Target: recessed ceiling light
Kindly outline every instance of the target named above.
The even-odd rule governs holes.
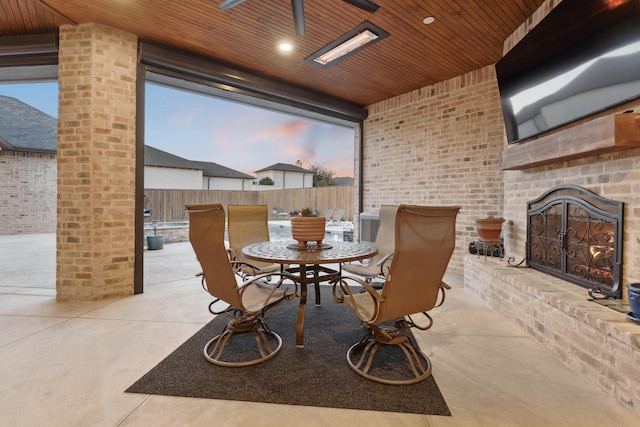
[[[423,23],[427,25],[431,24],[435,21],[435,17],[431,16],[429,16],[423,19]]]
[[[286,42],[283,42],[279,44],[279,49],[283,52],[287,52],[291,51],[293,47],[292,46],[290,43]]]

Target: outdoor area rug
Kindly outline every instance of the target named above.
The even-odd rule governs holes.
[[[299,303],[297,299],[281,302],[266,313],[265,322],[283,338],[283,349],[272,359],[254,366],[234,368],[216,366],[206,361],[203,355],[203,348],[207,341],[220,332],[226,322],[226,316],[219,316],[204,327],[129,388],[126,392],[284,404],[451,416],[449,409],[432,375],[428,379],[413,385],[400,386],[379,384],[361,377],[349,368],[346,358],[347,349],[363,337],[364,331],[354,313],[347,306],[333,302],[330,286],[322,286],[322,306],[308,304],[305,318],[304,349],[295,346],[295,328]],[[203,310],[207,309],[207,299],[203,294]],[[310,289],[308,300],[313,301],[313,290]]]

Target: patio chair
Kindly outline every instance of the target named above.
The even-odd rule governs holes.
[[[428,311],[444,302],[445,286],[442,279],[455,246],[455,220],[460,207],[436,207],[400,205],[396,214],[395,229],[395,249],[388,275],[382,290],[377,290],[364,280],[356,277],[344,276],[333,282],[333,297],[336,302],[347,304],[368,329],[361,341],[350,347],[347,353],[348,365],[358,374],[368,379],[385,384],[412,384],[426,379],[431,373],[431,363],[427,356],[419,349],[409,329],[413,327],[423,331],[429,329],[433,323]],[[411,316],[420,312],[426,319],[426,325],[417,324]],[[354,284],[366,288],[362,294]]]
[[[288,219],[289,217],[289,212],[283,210],[282,208],[276,207],[275,209],[274,207],[274,212],[275,218],[279,220],[282,219]]]
[[[268,328],[263,319],[267,310],[284,299],[289,299],[295,294],[280,286],[286,278],[294,279],[290,275],[277,273],[281,279],[275,284],[269,284],[264,279],[266,275],[259,275],[239,284],[224,244],[225,214],[222,204],[186,205],[189,216],[189,238],[202,269],[202,287],[215,298],[209,305],[209,311],[214,315],[226,315],[231,318],[221,333],[208,341],[204,347],[204,356],[210,363],[221,366],[249,366],[268,360],[276,355],[282,349],[282,338]],[[250,334],[254,339],[247,338]],[[256,348],[246,348],[250,345]]]
[[[267,205],[227,205],[228,219],[228,228],[229,250],[231,260],[239,262],[237,272],[243,279],[255,275],[280,271],[280,265],[276,264],[252,260],[248,260],[242,253],[242,248],[251,244],[270,240],[268,225],[268,209]]]
[[[375,240],[375,246],[379,252],[365,263],[359,262],[344,263],[342,267],[343,271],[363,277],[369,283],[376,279],[386,280],[387,275],[393,254],[395,239],[395,219],[398,205],[381,205],[379,213],[379,224]]]
[[[327,222],[331,221],[332,218],[335,212],[335,208],[328,208],[324,215],[325,219],[326,217]]]
[[[346,209],[342,208],[335,210],[330,220],[328,221],[328,225],[337,225],[341,224],[344,220],[344,218],[346,213]]]

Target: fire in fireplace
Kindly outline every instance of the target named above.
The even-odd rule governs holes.
[[[588,289],[589,294],[593,299],[612,298],[621,299],[620,281],[622,276],[622,243],[623,203],[603,198],[583,188],[571,184],[552,188],[536,199],[528,202],[527,247],[526,264],[532,268],[559,277]]]

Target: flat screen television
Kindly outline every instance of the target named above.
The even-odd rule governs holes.
[[[564,0],[536,26],[496,64],[496,70],[508,142],[513,143],[529,138],[640,97],[640,0]]]

